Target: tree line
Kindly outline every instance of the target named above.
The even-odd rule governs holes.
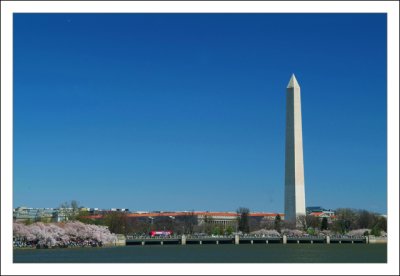
[[[136,218],[129,217],[126,212],[111,211],[105,213],[101,219],[91,219],[88,211],[79,211],[78,201],[71,201],[71,203],[63,203],[60,207],[65,209],[69,220],[76,220],[88,224],[102,225],[107,226],[112,233],[123,234],[147,234],[152,230],[171,230],[177,234],[185,234],[202,233],[218,235],[228,235],[235,232],[250,233],[262,229],[271,230],[275,230],[280,233],[284,229],[296,229],[311,234],[315,234],[321,231],[328,231],[340,234],[345,234],[355,230],[361,229],[365,230],[363,234],[369,234],[379,236],[383,232],[387,232],[387,219],[379,214],[365,210],[359,210],[347,208],[340,208],[335,211],[335,218],[320,218],[308,215],[298,217],[297,223],[288,223],[278,215],[272,219],[264,217],[265,218],[250,217],[250,209],[245,207],[239,207],[237,210],[237,220],[232,223],[224,225],[216,223],[211,216],[205,216],[203,223],[199,224],[197,216],[192,211],[183,216],[172,217]]]

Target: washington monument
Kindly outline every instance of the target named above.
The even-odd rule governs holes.
[[[285,159],[285,221],[296,222],[297,217],[306,214],[305,209],[304,169],[303,154],[302,127],[301,104],[300,87],[293,73],[287,87],[286,96],[286,136]]]

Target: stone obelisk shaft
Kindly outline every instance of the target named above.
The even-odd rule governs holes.
[[[285,221],[296,222],[297,217],[306,213],[305,206],[304,172],[303,153],[302,128],[300,87],[294,75],[293,74],[287,87],[286,96],[286,137],[285,160]]]

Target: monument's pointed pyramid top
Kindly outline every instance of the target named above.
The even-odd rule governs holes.
[[[294,74],[292,74],[291,78],[288,84],[287,88],[298,88],[300,87],[298,83]]]

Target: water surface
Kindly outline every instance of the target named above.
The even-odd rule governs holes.
[[[383,263],[387,262],[387,248],[386,244],[275,244],[250,244],[248,245],[159,245],[133,246],[102,248],[81,248],[59,249],[34,249],[30,250],[22,249],[14,249],[13,254],[15,263]]]

